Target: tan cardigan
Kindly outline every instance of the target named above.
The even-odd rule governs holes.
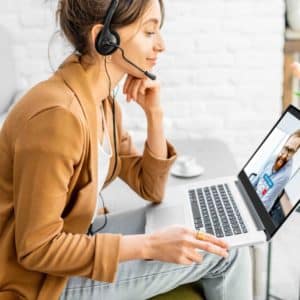
[[[75,55],[70,55],[51,78],[36,85],[16,104],[9,114],[0,133],[0,300],[21,299],[58,300],[69,276],[82,276],[100,281],[113,282],[116,275],[119,258],[119,248],[120,234],[97,234],[91,237],[86,234],[94,212],[97,189],[97,127],[101,120],[97,122],[95,106],[80,59]],[[130,136],[122,129],[120,108],[116,106],[118,164],[114,179],[117,175],[142,197],[153,202],[158,202],[162,200],[169,169],[176,156],[174,148],[168,143],[168,159],[156,159],[145,144],[143,156],[138,154],[132,144]],[[103,100],[105,114],[112,145],[113,139],[112,114],[110,100]],[[112,157],[107,178],[110,178],[116,157]]]

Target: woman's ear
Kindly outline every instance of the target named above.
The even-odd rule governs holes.
[[[90,32],[90,36],[91,44],[93,45],[93,49],[95,48],[95,44],[96,38],[101,30],[102,30],[103,26],[102,24],[97,24],[93,26]]]

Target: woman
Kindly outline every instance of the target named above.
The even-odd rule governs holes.
[[[162,125],[163,114],[160,102],[160,83],[152,80],[130,63],[122,55],[122,49],[127,57],[142,69],[150,70],[158,54],[164,50],[164,44],[159,30],[163,20],[163,5],[161,0],[140,0],[130,1],[120,0],[114,8],[116,1],[94,0],[60,0],[57,13],[63,33],[74,46],[75,53],[68,57],[51,78],[35,86],[21,99],[10,113],[1,131],[0,142],[0,191],[1,195],[0,214],[0,263],[2,271],[0,277],[0,299],[145,299],[185,283],[201,280],[208,299],[251,299],[251,281],[249,277],[249,261],[243,251],[230,251],[228,256],[228,245],[214,237],[179,226],[172,226],[149,235],[144,233],[145,217],[145,208],[121,214],[110,214],[106,226],[101,225],[107,220],[102,216],[96,216],[98,192],[118,176],[144,198],[154,203],[161,203],[169,169],[175,158],[175,151],[165,138]],[[147,138],[143,154],[138,153],[122,126],[120,109],[111,95],[112,90],[127,73],[124,89],[128,102],[134,101],[144,110],[148,125]],[[109,33],[103,25],[108,23],[111,14],[111,30],[115,30],[120,38],[120,45],[116,47],[106,41],[103,33]],[[212,254],[203,255],[196,250],[201,249]]]

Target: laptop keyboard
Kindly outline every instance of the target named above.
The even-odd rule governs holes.
[[[204,227],[206,232],[214,235],[218,237],[230,236],[248,232],[247,228],[243,220],[229,188],[227,184],[221,184],[202,188],[189,190],[189,197],[192,209],[194,219],[195,227],[198,230]]]

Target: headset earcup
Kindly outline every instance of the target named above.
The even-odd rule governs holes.
[[[95,47],[98,53],[104,56],[110,55],[111,54],[117,50],[117,47],[115,47],[120,45],[120,38],[119,34],[115,31],[110,31],[103,35],[100,31],[96,38],[95,45]]]

